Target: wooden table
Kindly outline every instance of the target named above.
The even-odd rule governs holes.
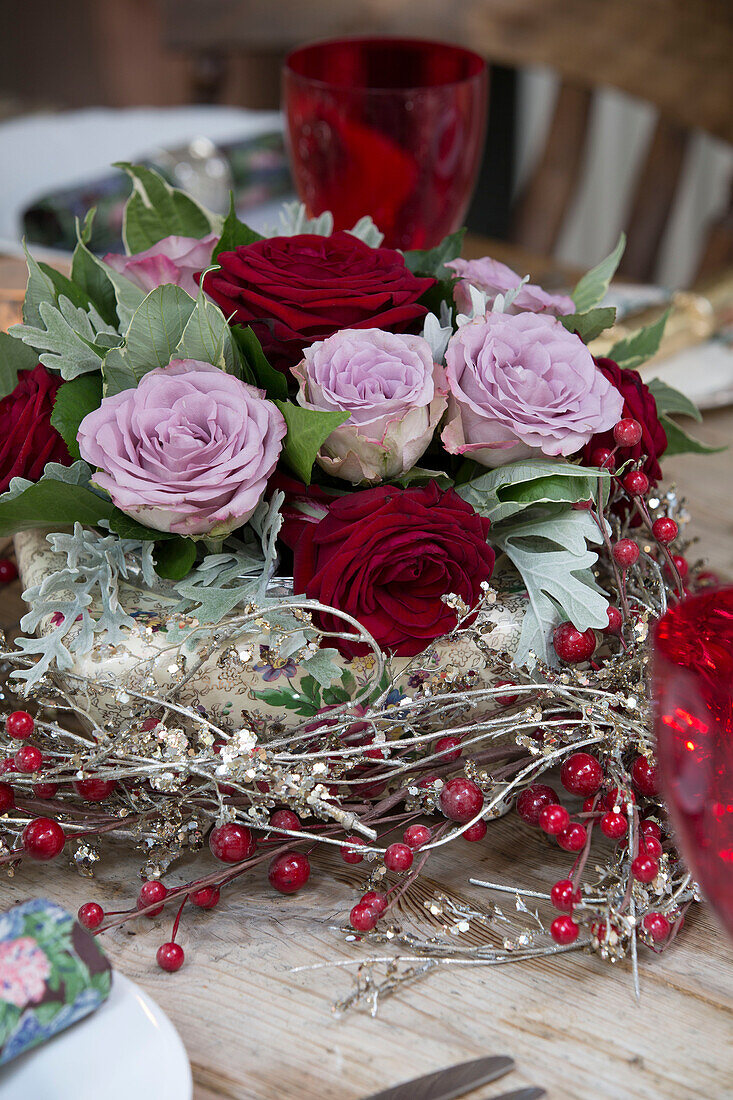
[[[345,943],[333,926],[343,922],[356,898],[361,874],[337,859],[317,857],[309,886],[296,897],[274,896],[261,872],[225,894],[215,912],[197,912],[183,922],[180,939],[186,950],[185,968],[177,975],[165,975],[154,963],[155,950],[169,935],[169,916],[132,922],[102,937],[114,965],[140,984],[163,1006],[179,1029],[192,1063],[198,1100],[356,1100],[382,1087],[458,1061],[489,1053],[509,1053],[517,1060],[518,1072],[501,1084],[470,1095],[477,1100],[523,1084],[544,1084],[552,1100],[694,1100],[720,1100],[733,1095],[733,950],[710,911],[700,905],[691,912],[677,943],[661,958],[641,949],[641,1002],[635,1002],[629,968],[580,954],[492,968],[444,970],[386,1000],[374,1020],[363,1010],[335,1019],[330,1006],[352,988],[348,970],[330,969],[293,972],[293,967],[357,958],[365,949]],[[458,841],[432,859],[427,874],[404,902],[404,911],[428,919],[421,905],[437,888],[487,904],[486,892],[467,886],[468,876],[545,888],[567,871],[567,859],[512,815],[491,825],[484,843],[470,845]],[[686,456],[665,463],[666,473],[690,500],[694,528],[711,568],[733,577],[733,513],[729,498],[733,460],[730,452],[705,458]],[[3,887],[2,908],[40,893],[72,909],[94,897],[108,910],[130,907],[138,890],[136,858],[105,856],[95,881],[82,880],[61,865],[26,867]],[[733,408],[707,414],[698,435],[722,446],[733,438]],[[17,624],[21,603],[17,584],[0,594],[2,626]],[[536,270],[504,248],[493,251],[521,269]],[[191,877],[182,865],[169,876],[171,883]],[[0,287],[12,273],[0,261]]]

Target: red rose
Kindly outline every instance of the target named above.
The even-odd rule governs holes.
[[[622,418],[632,418],[638,421],[642,429],[641,443],[629,448],[619,448],[615,455],[616,467],[631,459],[644,462],[640,467],[652,483],[656,484],[663,476],[658,460],[667,448],[667,439],[665,431],[658,418],[656,400],[636,370],[620,368],[616,362],[607,358],[595,358],[596,366],[621,394],[624,400]],[[585,448],[584,461],[590,464],[593,451],[601,446],[612,450],[616,447],[612,430],[593,436]]]
[[[217,255],[220,270],[206,274],[203,285],[207,294],[218,304],[232,324],[251,325],[273,365],[284,371],[299,361],[303,348],[344,328],[380,328],[396,332],[409,331],[428,311],[416,301],[435,281],[414,276],[406,266],[402,254],[395,250],[369,247],[348,232],[339,231],[329,237],[307,234],[266,239]]]
[[[403,657],[420,653],[430,642],[456,627],[456,614],[440,597],[454,592],[472,607],[480,599],[482,582],[491,578],[495,554],[486,541],[490,524],[452,490],[441,492],[434,482],[425,487],[402,490],[384,486],[339,497],[330,503],[327,515],[317,524],[302,524],[294,551],[295,591],[352,615],[370,632],[381,647]],[[346,658],[366,651],[366,646],[328,639]],[[319,625],[322,629],[339,632],[349,628],[334,615],[322,614]]]
[[[0,492],[6,491],[12,478],[17,476],[36,481],[41,477],[45,464],[51,461],[67,465],[71,465],[72,459],[61,436],[51,425],[50,420],[55,398],[62,381],[40,364],[31,370],[20,371],[15,389],[0,401]]]

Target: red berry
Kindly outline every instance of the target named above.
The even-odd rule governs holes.
[[[374,891],[368,891],[360,898],[360,903],[368,906],[380,915],[386,910],[388,902],[386,895],[382,893]]]
[[[6,728],[10,737],[20,740],[26,740],[31,737],[34,729],[34,721],[31,715],[24,711],[15,711],[8,715],[6,719]]]
[[[15,580],[18,575],[17,568],[14,562],[9,559],[0,559],[0,584],[7,584]]]
[[[614,606],[610,605],[607,607],[608,625],[603,629],[603,633],[607,635],[615,635],[619,633],[622,625],[622,616],[620,610]]]
[[[612,811],[608,811],[602,817],[600,821],[600,829],[606,837],[617,840],[626,835],[628,822],[626,818],[623,814]]]
[[[642,436],[642,428],[640,423],[636,420],[632,418],[624,418],[615,425],[613,430],[614,440],[619,446],[627,448],[633,447],[640,443]]]
[[[630,812],[631,807],[635,804],[636,800],[633,791],[625,792],[621,792],[618,787],[614,787],[604,796],[603,803],[607,809],[612,810],[620,809],[623,812]]]
[[[14,791],[10,784],[4,782],[0,782],[0,813],[5,813],[15,805]]]
[[[87,801],[94,802],[102,801],[110,795],[115,789],[117,785],[117,780],[106,780],[99,778],[91,777],[86,779],[73,782],[73,787],[78,795]]]
[[[102,924],[105,915],[102,907],[98,904],[94,902],[87,902],[80,906],[77,913],[77,917],[82,926],[89,930],[93,930],[97,928]]]
[[[683,556],[674,554],[672,556],[672,560],[681,579],[686,578],[689,572],[689,564]],[[666,571],[669,572],[669,567],[666,565]]]
[[[243,825],[235,823],[228,823],[212,830],[209,839],[209,846],[213,855],[222,862],[235,863],[248,859],[254,854],[256,847],[256,842],[249,828]]]
[[[203,909],[212,909],[217,905],[220,899],[220,891],[218,887],[212,886],[206,886],[193,891],[189,896],[191,902],[196,906]]]
[[[457,737],[446,736],[441,738],[436,742],[435,750],[440,756],[442,762],[453,762],[459,759],[461,755],[461,739]]]
[[[282,809],[274,812],[270,818],[270,825],[276,828],[292,831],[299,831],[301,828],[301,823],[299,817],[293,811],[286,809]]]
[[[154,903],[163,901],[168,894],[168,890],[163,883],[157,880],[150,880],[142,884],[136,903],[137,910],[142,910]],[[164,906],[161,904],[143,915],[152,918],[159,914],[163,911]]]
[[[671,927],[669,920],[663,914],[656,912],[652,912],[647,914],[643,919],[643,927],[655,942],[662,942],[668,937]]]
[[[184,961],[185,955],[182,947],[174,942],[168,942],[161,945],[158,949],[156,955],[156,959],[160,968],[167,972],[175,972],[180,969]]]
[[[520,695],[512,693],[505,693],[507,694],[496,695],[495,698],[498,703],[503,706],[513,706],[518,700]],[[498,680],[494,686],[497,687],[513,687],[517,686],[513,682],[506,680]]]
[[[634,761],[631,768],[631,777],[634,785],[641,794],[650,797],[656,796],[659,790],[659,786],[657,770],[656,766],[645,756],[639,755]]]
[[[570,879],[564,879],[556,882],[551,889],[551,900],[554,907],[565,912],[570,912],[579,899],[580,893],[574,886]]]
[[[485,820],[479,819],[461,834],[463,839],[470,842],[477,842],[483,839],[487,831],[487,826]]]
[[[350,924],[356,931],[363,932],[369,931],[375,927],[378,921],[379,914],[371,907],[359,901],[352,909],[350,913]]]
[[[573,943],[577,939],[579,932],[579,926],[574,922],[570,916],[565,915],[555,918],[550,927],[550,933],[555,942],[561,945],[568,945]]]
[[[618,541],[613,547],[613,556],[617,563],[624,568],[630,567],[636,563],[639,557],[639,547],[637,543],[630,539],[626,538]]]
[[[17,769],[14,758],[15,757],[7,757],[0,761],[0,774],[4,774],[10,772],[17,773]]]
[[[304,886],[310,877],[310,864],[308,858],[305,854],[294,851],[288,851],[276,856],[270,864],[268,874],[269,882],[275,889],[284,894],[291,894],[296,892]]]
[[[414,850],[429,842],[432,834],[430,829],[427,826],[419,824],[414,824],[405,829],[403,836],[404,843]]]
[[[583,813],[592,813],[597,809],[596,804],[596,796],[590,796],[584,800],[583,805]]]
[[[445,816],[451,820],[462,824],[467,822],[478,815],[484,804],[484,794],[473,781],[459,777],[447,781],[440,794],[440,806]]]
[[[654,859],[658,859],[661,855],[663,850],[660,840],[651,835],[640,837],[640,846],[639,851],[649,856]]]
[[[591,465],[606,469],[612,472],[615,468],[615,459],[612,453],[608,448],[602,447],[598,447],[591,453]]]
[[[679,530],[677,523],[669,517],[660,517],[652,524],[652,532],[654,536],[660,543],[665,544],[671,543],[677,537]]]
[[[412,849],[405,844],[399,843],[392,843],[386,850],[384,857],[385,866],[390,870],[394,872],[402,872],[408,870],[411,866],[413,862],[413,854]]]
[[[575,852],[579,851],[584,847],[587,837],[587,831],[584,825],[572,821],[557,837],[558,844],[564,851]]]
[[[656,877],[659,871],[659,866],[658,861],[648,856],[639,854],[632,862],[631,870],[634,877],[639,881],[643,883],[649,883]]]
[[[553,636],[553,646],[558,657],[567,663],[578,663],[588,660],[596,648],[596,639],[594,631],[590,628],[584,632],[579,631],[571,622],[564,622],[555,628]]]
[[[660,841],[662,833],[660,827],[656,822],[646,819],[639,822],[639,828],[641,835],[645,837],[651,836]]]
[[[581,796],[589,796],[595,794],[601,786],[603,779],[603,773],[597,758],[585,752],[575,752],[563,764],[561,770],[561,782],[566,789],[572,793]]]
[[[544,784],[535,784],[528,787],[519,794],[516,804],[517,813],[527,823],[531,825],[538,825],[539,815],[543,807],[558,802],[558,796],[554,789]]]
[[[623,486],[630,495],[636,495],[643,496],[649,491],[649,478],[641,471],[630,471],[623,479]]]
[[[33,784],[33,791],[36,796],[37,797],[44,800],[54,798],[58,789],[58,784],[51,782],[40,782]]]
[[[548,834],[555,836],[564,830],[570,823],[570,816],[567,810],[561,804],[552,804],[543,808],[540,812],[538,822],[541,829]]]
[[[360,838],[356,836],[347,836],[345,840],[355,846],[349,847],[341,846],[340,851],[341,857],[346,864],[357,864],[363,861],[364,856],[363,852],[359,851],[359,847],[363,847],[365,842]]]
[[[423,789],[427,788],[431,788],[438,778],[438,776],[434,775],[430,775],[423,777],[417,781],[416,786]]]
[[[13,757],[14,764],[18,772],[29,774],[40,770],[43,762],[43,756],[39,749],[33,746],[25,745],[16,751]]]
[[[22,842],[24,850],[31,858],[41,861],[53,859],[62,851],[66,838],[62,827],[54,820],[47,818],[39,817],[29,822],[22,834]]]

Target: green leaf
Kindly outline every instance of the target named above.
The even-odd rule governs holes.
[[[462,228],[456,232],[446,237],[434,248],[427,250],[411,250],[403,253],[406,266],[415,275],[432,277],[442,279],[455,277],[454,273],[444,266],[446,262],[454,259],[460,255],[466,230]]]
[[[231,374],[239,375],[240,361],[233,333],[219,307],[200,291],[175,352],[174,358],[193,359],[213,364]]]
[[[287,381],[285,375],[271,366],[264,353],[261,344],[251,327],[245,327],[234,325],[231,331],[242,360],[247,372],[251,375],[253,383],[264,390],[270,399],[286,401],[287,396]]]
[[[712,447],[703,443],[687,434],[679,425],[667,416],[661,415],[660,421],[667,435],[667,448],[665,452],[666,457],[685,453],[706,454],[719,453],[727,449],[726,447]]]
[[[32,370],[38,363],[38,356],[34,349],[28,346],[22,341],[5,332],[0,332],[0,400],[14,391],[17,384],[19,371],[26,370]]]
[[[190,539],[176,535],[174,538],[163,542],[156,546],[154,553],[155,569],[159,576],[166,579],[177,581],[186,577],[191,570],[196,560],[197,550],[195,543]]]
[[[318,713],[319,707],[294,691],[285,689],[268,689],[259,692],[255,691],[254,696],[274,707],[281,707],[290,710],[303,717],[311,717]]]
[[[219,253],[233,251],[239,246],[248,245],[264,238],[240,220],[236,214],[233,194],[230,192],[230,208],[222,228],[222,234],[214,249],[212,256],[212,261],[216,260]]]
[[[627,369],[634,369],[653,357],[659,349],[664,330],[670,311],[668,308],[657,321],[640,329],[628,337],[617,342],[608,353],[608,357],[612,359],[621,367]]]
[[[570,332],[576,332],[583,342],[588,343],[614,324],[616,315],[615,307],[594,308],[587,312],[561,316],[558,318],[564,327]]]
[[[26,326],[39,326],[42,322],[40,311],[40,304],[45,303],[55,305],[57,298],[54,285],[49,277],[44,273],[39,265],[30,254],[24,241],[23,245],[28,272],[28,278],[23,305],[23,321]]]
[[[86,292],[73,281],[56,269],[45,263],[41,262],[38,267],[50,278],[56,292],[57,300],[60,295],[64,295],[75,306],[87,311],[92,304]]]
[[[649,389],[656,401],[658,415],[677,414],[691,417],[699,422],[703,419],[700,411],[694,403],[681,392],[668,385],[658,378],[653,378],[647,384]]]
[[[299,407],[290,402],[276,400],[275,403],[285,418],[288,429],[283,448],[283,457],[297,475],[306,485],[310,484],[313,465],[320,447],[332,432],[349,418],[349,414],[340,412],[316,412]]]
[[[457,487],[457,493],[481,514],[489,518],[493,526],[503,523],[529,508],[557,511],[557,505],[567,507],[579,501],[598,498],[600,484],[605,498],[611,477],[607,470],[591,470],[582,466],[548,460],[519,461],[487,471],[471,481]]]
[[[23,530],[45,527],[55,530],[78,522],[85,525],[96,525],[103,519],[109,519],[113,512],[112,503],[85,487],[51,479],[42,479],[8,500],[9,493],[0,498],[0,536],[7,536]]]
[[[110,530],[124,539],[132,539],[144,542],[149,541],[161,541],[179,537],[172,533],[160,531],[146,526],[120,510],[115,508],[109,522]]]
[[[57,392],[51,417],[51,424],[63,438],[72,457],[80,458],[77,436],[79,425],[86,415],[99,407],[102,399],[102,374],[94,373],[84,375],[64,383]]]
[[[176,350],[196,305],[193,299],[178,286],[167,284],[157,287],[147,295],[135,313],[126,334],[123,347],[115,348],[108,352],[102,369],[105,385],[105,395],[115,394],[125,389],[135,387],[144,375],[155,368],[167,366],[171,359],[177,357]]]
[[[413,468],[399,476],[389,480],[395,484],[403,488],[413,484],[434,481],[437,483],[439,488],[446,489],[453,487],[454,482],[445,471],[435,471],[416,467]]]
[[[206,210],[184,192],[173,188],[156,172],[143,166],[118,161],[114,166],[126,171],[133,183],[133,192],[126,204],[123,227],[123,237],[127,251],[132,254],[144,251],[165,237],[173,235],[201,238],[220,226],[220,219]]]
[[[625,234],[621,233],[617,245],[608,257],[603,260],[580,279],[572,294],[577,313],[586,313],[599,304],[605,295],[625,249],[626,239]]]
[[[77,241],[72,260],[71,277],[73,281],[87,296],[94,305],[102,319],[109,325],[116,327],[118,323],[117,298],[114,285],[110,277],[108,268],[88,250],[87,245],[94,213],[94,208],[88,214],[82,228],[77,219]]]
[[[38,306],[41,328],[26,324],[13,326],[12,333],[38,352],[38,360],[50,369],[59,371],[64,379],[69,380],[81,374],[100,369],[102,360],[110,347],[110,339],[117,340],[119,335],[110,329],[92,307],[88,313],[84,308],[77,307],[64,295],[60,295],[57,305],[47,302],[40,302]]]

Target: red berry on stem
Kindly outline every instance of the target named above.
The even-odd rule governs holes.
[[[640,854],[632,861],[631,870],[634,877],[639,881],[643,883],[649,883],[655,879],[659,871],[659,864],[656,860],[644,854]]]
[[[642,836],[647,837],[651,836],[660,841],[662,833],[660,827],[656,822],[646,819],[640,822],[639,829]]]
[[[462,824],[468,822],[478,815],[484,804],[484,794],[473,781],[459,777],[447,781],[440,794],[440,806],[445,816],[451,820]]]
[[[470,842],[477,842],[483,839],[487,831],[487,826],[485,821],[480,819],[466,829],[462,834],[463,839]]]
[[[683,556],[674,554],[676,555],[672,555],[672,560],[679,574],[682,579],[686,578],[689,572],[689,565],[687,561]],[[669,573],[670,571],[668,565],[665,570]]]
[[[80,906],[77,913],[77,917],[82,926],[89,930],[94,930],[102,924],[105,915],[102,907],[98,904],[94,902],[87,902]]]
[[[561,770],[561,781],[564,787],[573,794],[584,796],[589,796],[595,794],[601,786],[603,779],[602,769],[597,759],[589,753],[583,752],[575,752],[563,764]]]
[[[95,802],[102,801],[110,795],[115,789],[117,785],[117,780],[106,780],[94,777],[73,782],[73,787],[78,795],[87,801]]]
[[[185,958],[184,949],[178,944],[174,942],[168,942],[161,945],[158,949],[156,955],[156,959],[160,968],[167,972],[175,972],[181,968]]]
[[[33,784],[33,791],[36,796],[37,797],[44,800],[54,798],[58,789],[58,784],[51,782],[40,782]]]
[[[10,784],[4,782],[0,782],[0,813],[5,813],[14,807],[15,801],[13,789]]]
[[[22,834],[22,845],[27,855],[36,860],[43,861],[55,858],[63,849],[66,838],[62,827],[54,820],[47,818],[39,817],[29,822]]]
[[[14,562],[9,559],[0,559],[0,584],[8,584],[17,578],[18,574],[17,568]]]
[[[453,762],[459,759],[461,755],[461,739],[457,737],[446,736],[439,739],[436,743],[435,750],[440,756],[441,762]]]
[[[651,835],[646,836],[642,835],[640,838],[639,852],[647,855],[654,859],[658,859],[661,855],[663,850],[660,840]]]
[[[385,866],[390,870],[394,872],[403,872],[409,869],[413,862],[414,856],[411,848],[404,844],[398,842],[390,845],[386,850],[384,857]]]
[[[640,551],[637,543],[630,539],[626,538],[618,541],[613,547],[612,553],[616,562],[624,568],[627,568],[634,565],[638,560]]]
[[[671,925],[667,917],[657,912],[653,912],[646,915],[643,919],[642,923],[644,928],[655,942],[662,942],[667,938],[671,929]]]
[[[141,910],[154,903],[163,901],[168,894],[168,890],[163,883],[157,880],[150,880],[142,884],[136,903],[137,910]],[[144,914],[147,917],[152,918],[162,912],[164,907],[162,904]]]
[[[564,912],[570,912],[580,897],[580,892],[574,888],[573,882],[569,879],[564,879],[556,882],[551,889],[551,901],[554,907]]]
[[[13,759],[17,771],[26,774],[30,774],[40,770],[43,762],[43,756],[39,749],[33,746],[25,745],[15,752]]]
[[[652,525],[652,532],[654,536],[660,543],[665,544],[672,543],[679,533],[679,529],[677,523],[669,517],[659,517]]]
[[[254,854],[256,847],[256,842],[249,828],[243,825],[235,823],[228,823],[212,830],[209,839],[209,846],[213,855],[222,862],[231,863],[236,863],[249,858]]]
[[[570,916],[565,915],[555,918],[550,927],[550,933],[555,942],[561,945],[568,945],[573,943],[577,939],[579,932],[579,925],[574,922]]]
[[[300,830],[301,824],[299,817],[292,811],[287,809],[282,809],[274,812],[270,818],[270,825],[279,829],[294,831]]]
[[[567,663],[578,663],[588,660],[596,649],[596,639],[594,631],[590,628],[582,633],[571,622],[566,621],[556,627],[553,636],[553,646],[558,657]]]
[[[642,471],[638,470],[629,472],[623,479],[623,486],[629,494],[643,496],[649,491],[649,479]]]
[[[598,809],[595,796],[592,796],[585,799],[583,803],[583,813],[591,813]]]
[[[636,446],[641,441],[642,435],[642,428],[640,423],[636,420],[632,418],[624,418],[615,425],[613,431],[614,439],[617,444],[622,447],[628,448]]]
[[[10,737],[20,740],[26,740],[31,737],[34,729],[34,721],[31,715],[24,711],[15,711],[8,715],[6,719],[6,728]]]
[[[615,810],[619,809],[624,812],[629,812],[631,807],[637,802],[633,791],[626,792],[622,793],[618,787],[614,787],[604,796],[603,803],[608,810]]]
[[[498,695],[494,697],[498,703],[503,706],[510,706],[515,704],[519,698],[519,694],[509,693]],[[517,686],[513,682],[506,680],[498,680],[494,686],[497,687],[513,687]]]
[[[268,874],[269,882],[275,889],[284,894],[295,893],[305,885],[310,875],[310,864],[308,858],[305,854],[294,851],[288,851],[276,856],[270,864]]]
[[[385,894],[374,891],[367,891],[360,899],[360,903],[368,906],[379,914],[383,913],[387,907],[388,902]]]
[[[375,927],[378,921],[379,914],[372,908],[362,902],[358,902],[352,909],[350,913],[350,924],[356,931],[363,932],[369,931]]]
[[[608,811],[602,817],[600,821],[600,829],[606,837],[617,840],[626,835],[628,825],[626,817],[623,814],[612,811]]]
[[[531,825],[538,825],[539,815],[542,809],[546,806],[558,802],[558,797],[556,791],[548,785],[542,784],[533,784],[521,792],[517,798],[516,807],[517,812],[524,821]]]
[[[591,465],[606,469],[610,471],[614,470],[616,465],[614,457],[610,449],[603,447],[598,447],[591,453]]]
[[[14,757],[7,757],[0,762],[0,774],[4,774],[10,772],[17,772],[17,768],[15,762]]]
[[[194,891],[189,895],[191,903],[202,909],[212,909],[217,905],[220,899],[220,891],[218,887],[212,886],[205,886]]]
[[[603,629],[603,633],[607,635],[615,635],[619,633],[622,625],[622,616],[620,610],[614,606],[610,605],[607,607],[608,625]]]
[[[351,844],[351,847],[340,847],[340,854],[343,861],[348,864],[357,864],[363,861],[364,856],[362,852],[358,849],[364,846],[365,841],[356,836],[348,836],[344,839]]]
[[[572,821],[557,837],[558,844],[564,851],[575,852],[579,851],[584,847],[587,837],[587,831],[584,825]]]
[[[656,796],[659,790],[659,784],[656,766],[646,756],[638,755],[631,766],[631,776],[633,784],[641,794],[651,797]]]
[[[543,808],[540,812],[538,822],[541,829],[548,834],[555,836],[564,830],[570,823],[570,816],[567,810],[561,804],[552,804]]]
[[[427,826],[419,824],[414,824],[405,829],[403,836],[404,843],[414,850],[429,842],[432,834],[430,829]]]

